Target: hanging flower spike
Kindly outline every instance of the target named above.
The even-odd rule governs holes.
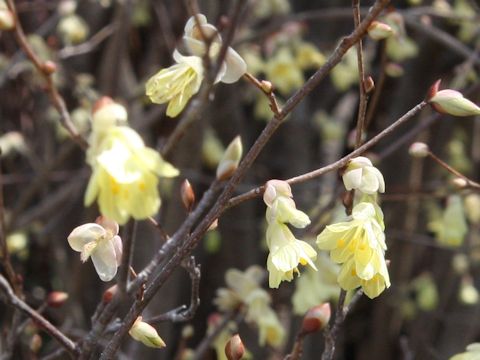
[[[106,282],[112,280],[115,276],[117,272],[117,268],[120,264],[122,255],[122,243],[121,239],[118,235],[119,228],[117,223],[104,217],[98,217],[95,223],[88,223],[77,227],[72,231],[68,237],[68,242],[72,249],[80,253],[81,261],[85,262],[91,257],[97,273],[102,281]]]
[[[279,223],[275,223],[267,228],[267,242],[270,252],[267,261],[267,269],[269,272],[269,286],[277,289],[282,281],[292,281],[294,273],[299,274],[298,265],[309,265],[316,270],[316,267],[312,260],[316,258],[317,252],[307,242],[296,239],[290,230],[286,225]]]
[[[157,74],[153,75],[146,83],[146,94],[150,99],[154,103],[160,104],[168,102],[166,115],[170,117],[176,117],[185,107],[189,99],[199,91],[203,78],[203,68],[202,59],[197,56],[183,56],[175,49],[173,57],[177,63],[165,69],[160,70]]]
[[[164,161],[156,151],[145,146],[140,136],[132,129],[122,126],[111,128],[105,136],[96,154],[90,154],[90,163],[93,169],[93,173],[90,179],[85,196],[85,205],[90,205],[97,197],[101,213],[115,220],[120,224],[126,223],[130,216],[138,220],[144,219],[155,214],[159,209],[161,202],[158,192],[158,176],[167,177],[176,177],[180,172],[169,163]]]
[[[184,31],[183,41],[192,55],[203,57],[207,50],[206,40],[211,40],[209,51],[209,56],[213,59],[217,58],[222,45],[222,39],[217,29],[214,25],[208,23],[206,16],[201,13],[191,17],[187,22]],[[216,80],[225,83],[233,83],[246,73],[247,69],[246,63],[238,53],[230,47],[228,47],[225,58]],[[202,39],[203,34],[208,39]]]
[[[342,176],[345,187],[348,191],[353,189],[358,190],[366,194],[373,194],[377,192],[381,193],[385,192],[385,182],[382,174],[378,169],[374,167],[371,161],[365,157],[356,157],[349,162]]]
[[[386,248],[384,231],[383,216],[379,207],[371,203],[361,202],[353,208],[351,220],[327,226],[317,237],[317,244],[320,249],[331,251],[330,255],[332,260],[343,265],[338,277],[339,284],[346,291],[361,286],[369,297],[375,297],[391,285],[384,257]]]

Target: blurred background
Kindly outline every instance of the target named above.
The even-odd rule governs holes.
[[[446,359],[479,339],[480,196],[452,184],[452,176],[430,159],[410,158],[407,147],[415,141],[425,141],[436,155],[473,180],[480,176],[480,117],[455,118],[426,110],[374,147],[368,155],[385,176],[386,192],[380,199],[384,213],[392,286],[374,301],[363,296],[351,311],[339,335],[336,359]],[[68,292],[70,298],[61,308],[45,310],[45,316],[74,339],[80,339],[89,331],[94,309],[109,285],[99,280],[91,263],[82,264],[65,239],[74,227],[96,219],[99,209],[83,207],[83,196],[90,172],[83,152],[68,138],[48,97],[43,80],[21,52],[11,32],[0,33],[0,129],[1,165],[7,239],[14,267],[23,280],[27,303],[38,308],[51,290]],[[87,136],[92,106],[100,96],[108,95],[128,108],[130,125],[139,132],[149,146],[161,149],[180,120],[167,118],[164,105],[151,104],[144,92],[144,82],[161,68],[171,66],[173,49],[180,44],[184,26],[191,13],[183,1],[116,0],[20,0],[15,2],[30,43],[42,59],[51,59],[59,67],[54,79],[78,128]],[[381,19],[395,29],[395,36],[381,41],[364,38],[366,73],[376,82],[367,107],[367,137],[374,136],[422,100],[431,84],[441,77],[443,87],[459,90],[474,102],[479,102],[480,7],[474,0],[393,1]],[[342,37],[354,29],[350,1],[246,0],[232,46],[245,58],[250,73],[273,84],[280,103],[286,101],[327,58]],[[238,188],[240,194],[273,178],[286,179],[326,165],[351,151],[358,106],[358,76],[356,54],[352,49],[324,82],[299,104],[273,137]],[[246,80],[232,85],[218,84],[211,102],[166,158],[182,171],[178,179],[161,181],[162,206],[157,219],[171,235],[186,217],[179,193],[180,182],[187,177],[199,198],[215,177],[215,168],[225,147],[238,134],[248,150],[271,117],[267,99]],[[157,328],[168,347],[162,350],[149,349],[129,338],[124,342],[119,359],[180,359],[179,348],[196,348],[206,334],[208,316],[218,311],[213,302],[217,288],[225,286],[224,274],[229,267],[244,270],[255,263],[265,267],[267,253],[265,245],[265,206],[259,197],[241,204],[222,215],[217,230],[209,232],[194,254],[201,267],[200,307],[191,323],[194,335],[182,340],[183,324],[161,323]],[[334,304],[340,291],[327,271],[335,271],[326,256],[319,256],[319,267],[330,269],[313,274],[302,268],[302,277],[268,292],[287,334],[284,345],[277,349],[259,346],[256,328],[241,322],[239,332],[253,359],[281,359],[290,350],[303,313],[311,306],[328,300]],[[295,231],[298,238],[310,240],[344,211],[341,204],[343,186],[337,173],[330,174],[292,187],[296,206],[309,214],[314,224],[305,231]],[[145,319],[190,302],[190,280],[184,269],[178,269],[143,313]],[[27,326],[20,335],[14,359],[39,359],[56,348],[56,343],[33,326]],[[140,271],[162,243],[156,229],[148,222],[139,222],[133,265]],[[198,1],[200,11],[221,30],[237,2],[226,0]],[[323,346],[323,336],[316,334],[306,339],[303,359],[319,359]],[[0,306],[2,329],[9,323],[10,309]],[[39,347],[32,346],[32,335],[38,332],[42,341]],[[361,1],[363,15],[373,2]],[[213,348],[203,358],[217,359]]]

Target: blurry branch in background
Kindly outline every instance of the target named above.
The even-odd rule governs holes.
[[[7,303],[29,316],[38,326],[54,338],[75,358],[78,353],[78,349],[73,341],[66,336],[46,319],[36,311],[29,306],[22,300],[15,295],[7,280],[0,274],[0,286]]]
[[[7,4],[10,11],[12,12],[14,20],[14,31],[19,45],[38,71],[42,74],[45,79],[48,92],[51,98],[52,103],[60,115],[60,121],[72,138],[83,150],[87,149],[88,145],[86,141],[78,131],[72,121],[64,100],[57,88],[54,82],[53,75],[56,70],[56,64],[51,61],[43,62],[34,51],[28,42],[17,14],[14,2],[14,0],[7,0]]]
[[[114,33],[116,28],[113,24],[109,24],[100,30],[95,34],[87,41],[75,46],[70,45],[63,48],[58,51],[58,58],[62,59],[66,59],[72,57],[82,55],[90,52],[94,50],[105,40]]]

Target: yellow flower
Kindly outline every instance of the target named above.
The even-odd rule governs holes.
[[[298,268],[298,264],[309,265],[316,270],[316,267],[312,260],[316,258],[316,251],[307,242],[296,239],[288,227],[282,223],[275,222],[267,227],[267,242],[270,252],[267,261],[267,268],[269,272],[269,286],[277,289],[281,281],[292,281],[294,273],[299,273]]]
[[[381,193],[385,192],[385,182],[382,174],[372,163],[368,158],[360,156],[350,160],[342,176],[343,181],[346,189],[349,190],[355,189],[367,194],[375,194],[377,191]]]
[[[164,161],[156,151],[145,146],[140,136],[131,128],[124,126],[113,126],[106,132],[96,148],[91,148],[87,154],[87,159],[93,170],[85,196],[85,206],[90,205],[97,197],[101,213],[121,224],[125,224],[130,217],[140,220],[153,215],[158,211],[161,202],[158,192],[158,176],[173,177],[178,175],[178,170],[168,163]]]
[[[339,294],[339,286],[337,280],[340,267],[331,260],[325,253],[320,253],[316,260],[315,264],[319,271],[316,271],[309,266],[303,274],[296,282],[296,286],[292,301],[295,315],[303,315],[311,308],[322,303],[337,299]]]
[[[306,70],[314,68],[314,69],[319,67],[323,65],[326,61],[325,57],[313,44],[305,42],[300,42],[296,47],[296,61],[298,65],[301,69]]]
[[[270,79],[281,94],[286,95],[299,88],[303,85],[304,81],[303,73],[289,49],[285,47],[277,51],[273,57],[269,59],[265,66],[265,72],[268,79]]]
[[[351,220],[327,226],[317,237],[317,244],[320,249],[331,251],[330,255],[333,261],[343,264],[338,279],[340,286],[345,290],[351,290],[361,285],[368,297],[375,297],[390,285],[384,254],[386,249],[383,219],[383,215],[379,206],[366,202],[361,202],[353,208]]]
[[[480,343],[472,343],[466,347],[466,352],[460,353],[453,356],[448,360],[475,360],[480,358]]]
[[[216,27],[208,23],[204,14],[197,14],[196,16],[192,16],[187,22],[185,26],[183,39],[186,46],[192,55],[203,57],[208,49],[204,39],[202,39],[202,34],[212,41],[209,46],[209,57],[215,60],[222,46],[222,39]],[[240,55],[232,48],[228,47],[225,57],[216,79],[216,82],[220,81],[224,83],[233,83],[239,80],[241,76],[246,73],[247,65]]]
[[[149,79],[146,84],[146,94],[152,102],[159,104],[168,102],[167,110],[166,114],[171,117],[176,117],[184,108],[190,98],[198,92],[203,79],[203,68],[202,59],[197,56],[182,56],[176,49],[173,56],[177,63],[165,69],[163,69]]]

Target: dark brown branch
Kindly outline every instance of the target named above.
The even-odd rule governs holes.
[[[0,285],[8,305],[12,306],[29,316],[40,328],[44,330],[54,338],[75,358],[78,354],[78,349],[73,341],[66,336],[58,329],[40,314],[15,295],[8,281],[0,274]]]
[[[53,76],[55,64],[51,62],[43,62],[34,51],[28,42],[18,17],[16,10],[15,5],[13,0],[7,0],[7,4],[9,9],[13,14],[15,26],[14,29],[15,35],[19,45],[36,68],[44,78],[46,82],[48,92],[51,98],[52,104],[59,113],[61,122],[72,138],[83,150],[87,149],[88,145],[86,141],[78,131],[72,121],[64,100],[53,81]]]

